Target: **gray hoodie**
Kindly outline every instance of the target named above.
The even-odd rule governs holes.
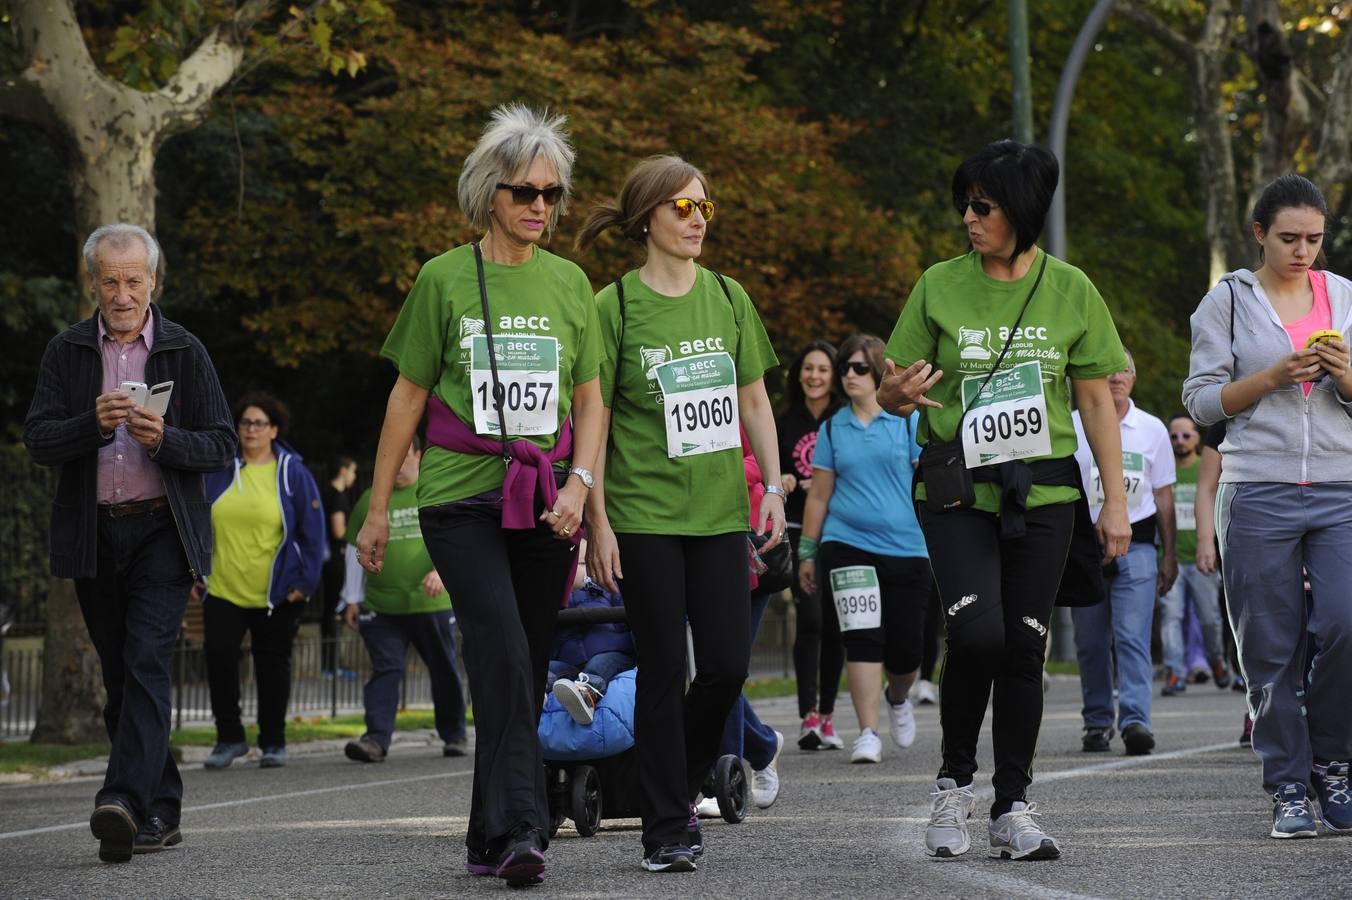
[[[1282,386],[1230,418],[1221,451],[1224,456],[1222,482],[1282,482],[1286,483],[1352,481],[1352,400],[1343,401],[1330,378],[1324,377],[1306,397],[1300,385]],[[1189,375],[1183,386],[1182,399],[1190,415],[1200,425],[1209,425],[1227,418],[1220,399],[1223,386],[1269,368],[1294,351],[1289,336],[1265,295],[1258,293],[1256,275],[1245,268],[1227,274],[1203,299],[1191,318],[1192,344]],[[1326,271],[1332,326],[1347,336],[1352,325],[1352,281]]]

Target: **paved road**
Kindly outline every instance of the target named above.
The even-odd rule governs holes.
[[[901,752],[885,738],[885,759],[879,766],[850,766],[846,753],[786,751],[780,765],[785,786],[779,803],[739,824],[705,823],[708,851],[693,875],[654,875],[640,871],[637,822],[607,821],[601,834],[584,840],[566,825],[550,848],[547,884],[531,893],[544,897],[662,897],[715,892],[728,897],[1165,897],[1346,896],[1351,888],[1352,836],[1283,843],[1266,838],[1270,807],[1260,791],[1256,758],[1235,746],[1243,712],[1239,695],[1202,685],[1180,697],[1156,700],[1157,755],[1144,759],[1079,753],[1078,682],[1059,678],[1049,695],[1033,798],[1065,850],[1059,862],[1014,863],[986,859],[984,826],[973,827],[974,852],[951,862],[925,858],[920,840],[939,747],[936,709],[919,710],[920,737],[912,749]],[[185,769],[187,797],[182,847],[120,866],[101,865],[86,823],[96,782],[90,779],[0,787],[0,897],[443,897],[490,896],[507,889],[498,881],[465,875],[463,843],[469,786],[469,760],[442,759],[432,747],[399,747],[384,765],[360,766],[333,755],[298,758],[281,771],[239,766],[224,773]],[[787,733],[796,723],[791,700],[762,703],[767,720]]]

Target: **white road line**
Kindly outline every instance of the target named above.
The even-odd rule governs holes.
[[[202,811],[311,796],[351,790],[405,784],[433,780],[472,776],[472,771],[453,772],[341,785],[205,804],[182,808],[184,814]],[[26,830],[0,833],[0,840],[21,838],[49,833],[88,828],[88,820],[80,822],[49,826]]]
[[[1050,900],[1095,900],[1092,896],[1057,889],[1013,876],[965,866],[956,861],[938,861],[922,856],[927,863],[944,867],[944,875],[977,887],[983,887],[1021,897],[1035,897]],[[1044,773],[1035,777],[1035,784],[1086,777],[1108,771],[1145,766],[1152,763],[1194,756],[1234,748],[1235,741],[1217,743],[1144,756],[1125,757],[1111,761]],[[922,821],[928,822],[929,809],[926,805],[913,807],[906,812],[906,818],[923,817]],[[988,786],[974,792],[978,801],[994,798],[993,787]],[[916,836],[909,832],[903,839],[913,841]]]

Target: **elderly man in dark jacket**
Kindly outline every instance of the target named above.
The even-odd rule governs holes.
[[[236,453],[236,431],[213,365],[202,343],[149,302],[155,288],[160,249],[149,233],[135,225],[117,224],[98,228],[85,243],[84,257],[98,311],[54,337],[45,351],[24,430],[24,442],[35,462],[61,469],[50,526],[50,563],[53,576],[73,579],[83,615],[100,660],[108,697],[104,715],[112,747],[107,773],[90,822],[103,861],[115,863],[180,842],[182,782],[170,751],[171,656],[192,582],[209,573],[212,541],[210,507],[204,495],[203,474],[229,465]],[[173,383],[168,406],[162,417],[119,388],[124,382]]]

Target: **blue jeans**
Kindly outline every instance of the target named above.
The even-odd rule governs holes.
[[[605,693],[610,680],[621,672],[634,668],[637,662],[633,655],[617,651],[609,651],[593,655],[580,669],[561,660],[551,660],[549,664],[549,676],[547,680],[547,690],[552,688],[554,682],[560,679],[575,679],[584,672],[587,677],[586,681],[601,694]]]
[[[719,755],[733,755],[745,758],[754,770],[765,769],[774,758],[778,744],[775,730],[761,722],[743,693],[728,715],[719,749]],[[772,594],[752,594],[751,599],[751,643],[754,645],[761,621]]]
[[[1153,667],[1151,656],[1151,636],[1158,572],[1156,549],[1152,544],[1133,542],[1126,555],[1118,559],[1118,574],[1108,581],[1108,599],[1094,606],[1072,609],[1083,700],[1082,716],[1086,728],[1112,728],[1116,717],[1119,732],[1134,723],[1150,728]],[[1115,718],[1113,701],[1114,667],[1117,673],[1118,705]]]
[[[455,663],[454,614],[450,611],[393,615],[374,612],[361,615],[359,629],[372,661],[372,673],[364,688],[366,735],[388,751],[399,703],[401,682],[404,676],[407,647],[411,643],[429,670],[437,734],[445,742],[466,740],[465,702]]]
[[[111,742],[109,764],[95,803],[116,799],[126,802],[139,823],[154,815],[173,827],[180,823],[183,784],[168,744],[171,728],[171,662],[191,584],[188,564],[168,506],[142,515],[114,519],[98,513],[97,576],[74,581],[81,610],[100,663],[107,696],[103,719]]]
[[[1182,677],[1188,670],[1185,651],[1184,619],[1185,605],[1190,603],[1198,620],[1201,624],[1208,663],[1224,658],[1221,613],[1219,603],[1220,576],[1217,572],[1209,576],[1200,573],[1195,564],[1180,565],[1178,576],[1174,584],[1162,599],[1163,611],[1161,629],[1164,665]]]

